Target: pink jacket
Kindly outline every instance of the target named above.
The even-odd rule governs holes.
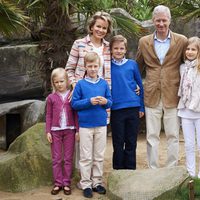
[[[84,56],[85,56],[87,52],[89,52],[93,51],[93,46],[89,35],[87,35],[87,36],[81,39],[76,40],[73,45],[65,68],[71,84],[74,83],[78,82],[78,80],[83,79],[85,75],[86,70],[84,66]],[[109,42],[103,39],[103,55],[104,61],[103,66],[104,74],[104,78],[108,83],[111,88],[111,71],[110,73],[111,65],[111,58],[110,51]]]
[[[46,108],[46,133],[50,133],[51,132],[51,128],[52,126],[56,127],[60,127],[60,121],[61,113],[64,106],[66,114],[67,122],[67,126],[75,126],[77,131],[78,129],[78,118],[76,112],[73,110],[69,101],[67,97],[65,100],[66,101],[63,101],[61,96],[57,93],[56,92],[51,94],[47,97]]]

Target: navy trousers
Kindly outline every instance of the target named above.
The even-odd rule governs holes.
[[[133,107],[131,108],[127,108],[116,110],[112,110],[111,113],[111,125],[112,133],[113,153],[113,169],[136,169],[136,155],[137,141],[137,137],[139,129],[139,107]]]

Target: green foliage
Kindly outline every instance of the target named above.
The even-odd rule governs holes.
[[[152,7],[148,4],[150,4],[150,0],[141,0],[137,1],[137,2],[133,8],[132,15],[137,19],[142,21],[145,20],[151,19],[152,13]]]
[[[186,179],[184,183],[181,185],[177,191],[177,193],[176,200],[188,200],[189,198],[189,189],[188,184],[191,179],[192,178],[187,178],[189,179]],[[200,179],[196,178],[192,179],[194,182],[194,193],[195,199],[200,199]]]
[[[85,23],[88,19],[88,18],[96,12],[101,10],[109,12],[111,8],[116,7],[120,7],[131,13],[130,14],[135,13],[135,17],[137,17],[142,20],[147,17],[150,10],[147,5],[149,0],[143,0],[138,2],[136,1],[125,0],[125,3],[118,0],[98,0],[94,1],[90,0],[57,0],[53,1],[41,0],[19,0],[14,4],[4,3],[7,10],[4,15],[0,20],[1,26],[1,32],[4,32],[4,34],[9,34],[9,31],[16,32],[16,24],[20,25],[25,27],[25,25],[31,29],[31,31],[38,31],[45,21],[48,14],[55,13],[58,6],[62,8],[60,15],[67,14],[68,16],[72,13],[77,13],[79,17],[80,13],[85,16]],[[139,35],[139,31],[142,29],[139,24],[132,22],[129,20],[123,20],[118,18],[120,17],[115,17],[115,21],[120,20],[116,24],[122,28],[125,28],[124,32],[128,31],[128,34],[131,33],[130,35]],[[14,22],[8,23],[4,20],[11,20],[13,15],[15,17]],[[22,16],[23,12],[25,12],[27,16]],[[148,8],[144,13],[143,8]],[[23,19],[29,19],[29,23]],[[48,13],[49,8],[51,11],[51,13]],[[0,3],[0,9],[3,8]],[[36,35],[33,32],[32,35]],[[86,27],[86,22],[84,26]]]
[[[39,0],[18,0],[18,6],[19,4],[21,8],[25,11],[26,11],[27,15],[32,18],[30,19],[33,21],[35,21],[35,23],[39,23],[37,22],[43,21],[45,5],[45,1]]]
[[[119,0],[114,0],[113,7],[119,7],[124,9],[131,15],[135,18],[142,21],[145,20],[151,19],[151,15],[152,11],[151,1],[149,0],[133,0],[135,1],[127,0],[123,1]]]
[[[25,26],[29,18],[27,17],[21,9],[14,4],[8,1],[2,1],[4,0],[0,1],[0,33],[2,33],[4,35],[11,35],[20,31],[22,27],[23,28],[26,28],[26,26]]]
[[[179,186],[178,188],[174,188],[173,190],[170,190],[166,192],[154,199],[155,200],[185,200],[189,200],[189,189],[188,184],[191,179],[189,176],[188,178],[183,181]],[[194,178],[194,193],[195,199],[193,200],[199,200],[200,198],[200,179],[196,178]]]
[[[94,1],[88,0],[79,0],[81,1],[77,1],[77,11],[83,13],[88,13],[90,15],[96,12],[97,11],[105,10],[103,11],[105,11],[111,8],[112,8],[112,6],[113,0],[98,0]]]

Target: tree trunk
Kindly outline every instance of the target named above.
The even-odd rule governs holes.
[[[73,34],[71,33],[73,32],[71,22],[69,17],[66,11],[68,9],[64,9],[59,5],[60,0],[44,0],[44,4],[45,2],[46,6],[45,16],[46,20],[43,27],[40,32],[42,40],[41,41],[39,45],[40,50],[41,54],[40,63],[40,69],[42,70],[44,77],[43,75],[44,84],[43,82],[44,92],[44,96],[46,96],[50,93],[51,89],[50,76],[53,69],[59,67],[65,67],[68,55],[67,56],[67,51],[69,48],[69,44],[71,48],[71,42],[75,39]]]

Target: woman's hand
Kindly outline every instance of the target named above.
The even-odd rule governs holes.
[[[69,95],[68,97],[69,103],[72,99],[72,97],[74,89],[76,85],[75,81],[72,85],[72,90],[71,90]]]

